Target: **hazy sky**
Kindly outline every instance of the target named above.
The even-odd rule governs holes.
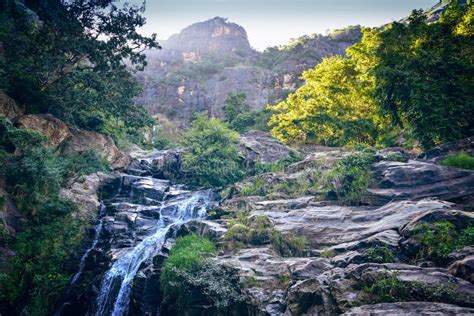
[[[157,33],[160,39],[166,39],[190,24],[219,16],[227,18],[231,21],[241,25],[247,30],[251,45],[257,49],[262,50],[269,46],[285,44],[292,38],[307,34],[317,33],[324,34],[326,31],[351,25],[378,26],[406,16],[415,8],[427,8],[437,3],[437,0],[147,0],[145,14],[148,21],[147,26],[141,31],[146,34]]]

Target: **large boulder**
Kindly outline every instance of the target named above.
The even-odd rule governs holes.
[[[115,169],[124,169],[130,164],[130,157],[119,150],[112,139],[107,136],[96,132],[80,130],[71,130],[71,137],[64,143],[64,147],[62,149],[63,153],[80,153],[91,150],[95,150],[103,156],[110,164]]]
[[[290,154],[293,150],[287,146],[279,142],[266,133],[259,131],[250,131],[241,136],[241,151],[247,161],[253,162],[274,163],[289,157]]]
[[[374,204],[378,205],[387,203],[393,200],[414,200],[429,197],[435,197],[443,200],[471,204],[474,194],[474,172],[452,168],[445,167],[432,163],[411,160],[407,163],[388,161],[384,161],[374,164],[373,169],[374,182],[368,190],[370,195],[365,200],[370,204]]]
[[[85,218],[92,218],[97,212],[100,206],[100,203],[98,193],[103,184],[114,178],[114,176],[99,172],[82,177],[74,179],[65,187],[61,189],[60,193],[62,197],[72,200],[79,206],[81,215]]]
[[[0,89],[0,115],[4,115],[7,119],[14,121],[17,117],[22,116],[24,111],[17,105],[13,99],[8,96],[2,91]]]
[[[42,134],[47,137],[50,146],[55,149],[59,147],[61,144],[72,136],[71,132],[69,128],[64,122],[57,118],[49,114],[39,114],[37,115],[30,114],[19,117],[16,121],[17,127],[22,128],[30,129],[38,132]]]
[[[352,265],[344,269],[336,268],[328,271],[317,277],[319,283],[326,291],[330,292],[340,312],[346,312],[357,304],[367,301],[384,301],[383,295],[390,295],[392,300],[433,301],[474,308],[474,285],[464,280],[454,277],[446,269],[426,268],[403,264],[372,264]],[[360,290],[379,282],[391,282],[391,292],[382,293],[365,291]]]

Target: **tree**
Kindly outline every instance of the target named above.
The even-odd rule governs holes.
[[[69,1],[50,0],[21,2],[12,0],[8,0],[4,4],[5,8],[0,15],[0,72],[5,74],[0,83],[17,102],[27,105],[27,111],[52,113],[72,124],[87,127],[82,125],[84,113],[97,113],[111,121],[120,121],[134,125],[148,123],[146,112],[137,108],[132,100],[140,93],[139,86],[128,70],[141,70],[147,64],[142,50],[159,47],[155,35],[148,37],[138,34],[137,29],[144,25],[143,6],[118,5],[112,0],[97,1],[93,0]],[[140,115],[130,115],[136,112]]]
[[[239,155],[239,135],[234,131],[230,130],[226,124],[215,118],[209,119],[201,115],[195,119],[190,130],[186,132],[183,142],[187,149],[184,155],[184,167],[190,174],[192,183],[203,186],[222,186],[239,181],[245,174],[242,160]]]
[[[226,99],[224,107],[224,113],[226,122],[231,123],[241,114],[250,111],[250,107],[246,102],[247,97],[245,93],[239,92],[234,91],[229,93]]]
[[[326,59],[314,68],[303,73],[304,85],[282,102],[268,108],[275,112],[270,121],[273,135],[284,142],[306,142],[330,145],[345,145],[351,143],[364,143],[374,145],[384,126],[384,120],[378,113],[377,105],[372,95],[374,87],[374,77],[366,70],[371,68],[375,62],[370,56],[371,48],[377,40],[375,33],[366,29],[361,43],[348,50],[348,57],[334,56]]]
[[[380,34],[381,43],[376,53],[379,63],[375,70],[377,86],[376,95],[383,110],[390,114],[395,124],[411,129],[425,148],[472,135],[474,131],[474,45],[473,10],[472,6],[458,5],[457,1],[453,1],[437,23],[426,23],[426,18],[421,11],[414,11],[408,24],[395,23]]]

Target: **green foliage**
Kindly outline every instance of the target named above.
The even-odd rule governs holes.
[[[414,12],[407,23],[395,22],[383,29],[365,29],[361,42],[347,49],[347,57],[332,57],[324,59],[319,65],[303,74],[305,84],[281,103],[269,107],[274,113],[270,121],[273,135],[282,141],[296,143],[314,143],[338,146],[356,143],[392,145],[395,131],[411,131],[416,139],[426,148],[445,142],[471,136],[474,130],[474,83],[472,76],[474,67],[473,20],[474,10],[472,4],[462,5],[453,0],[438,22],[426,23],[426,17],[419,11]]]
[[[217,119],[208,119],[203,116],[198,116],[193,123],[191,129],[186,132],[183,143],[187,150],[184,155],[183,159],[186,170],[190,173],[191,177],[188,181],[201,186],[222,186],[236,182],[240,180],[244,177],[245,173],[242,160],[239,155],[238,141],[240,136],[235,132],[226,127],[228,126]]]
[[[237,116],[250,110],[250,106],[246,102],[247,97],[245,93],[239,92],[234,91],[229,93],[225,101],[225,104],[223,109],[226,121],[232,125],[232,123],[237,117]]]
[[[61,186],[69,177],[84,175],[101,170],[108,170],[108,163],[94,151],[90,151],[75,155],[59,156],[45,147],[46,138],[40,134],[26,129],[17,129],[7,120],[0,118],[0,158],[2,165],[2,177],[5,177],[7,185],[6,189],[13,198],[25,218],[14,240],[9,241],[16,254],[7,262],[0,281],[3,285],[0,290],[1,300],[8,303],[11,309],[15,306],[26,306],[30,315],[48,315],[67,284],[69,277],[64,266],[66,259],[80,242],[86,222],[81,216],[75,213],[77,209],[75,204],[58,196]],[[18,155],[11,154],[16,149],[20,151]]]
[[[459,153],[459,154],[445,158],[439,163],[444,166],[454,167],[464,169],[470,170],[474,170],[474,157],[471,156],[464,153]]]
[[[266,215],[262,215],[254,217],[248,217],[248,213],[238,212],[235,220],[229,221],[229,228],[225,236],[225,240],[233,243],[237,242],[237,245],[262,245],[271,244],[282,256],[286,257],[303,256],[306,245],[306,241],[303,237],[293,236],[285,236],[275,229],[271,221]]]
[[[335,250],[328,248],[326,248],[321,251],[320,256],[323,258],[332,258],[336,256],[336,254]]]
[[[375,54],[378,61],[375,71],[376,83],[376,96],[382,109],[391,115],[393,121],[401,126],[412,128],[417,139],[427,148],[443,143],[472,135],[474,124],[474,82],[471,75],[474,70],[473,27],[471,21],[474,12],[471,5],[458,5],[458,1],[452,1],[446,12],[437,23],[426,23],[426,18],[421,11],[415,11],[410,18],[410,23],[394,23],[380,34],[380,44]]]
[[[5,1],[0,19],[0,62],[2,78],[0,85],[19,103],[26,105],[27,113],[51,113],[71,124],[87,129],[103,132],[114,137],[115,141],[124,134],[129,133],[135,135],[138,128],[152,123],[149,114],[141,107],[135,105],[134,100],[140,92],[139,86],[128,69],[141,70],[146,64],[143,49],[157,47],[156,34],[149,37],[140,35],[136,30],[145,24],[140,6],[120,5],[111,0],[91,3],[80,1],[47,1],[21,3],[17,1]]]
[[[306,82],[303,86],[289,96],[287,100],[269,108],[276,113],[271,117],[272,134],[280,140],[286,142],[318,143],[328,145],[344,145],[355,142],[374,144],[383,125],[383,120],[378,114],[376,105],[371,93],[374,84],[373,79],[358,69],[356,59],[350,59],[337,56],[325,59],[316,68],[305,72],[302,77]]]
[[[389,249],[386,245],[382,246],[377,245],[375,246],[367,249],[367,258],[369,262],[382,263],[391,263],[396,262],[396,257],[391,249]]]
[[[461,248],[474,242],[474,225],[470,225],[460,232],[457,231],[455,225],[446,220],[441,220],[430,224],[420,224],[415,227],[414,232],[414,238],[419,243],[420,247],[417,255],[417,259],[431,260],[440,265],[445,265],[447,262],[450,254],[456,250]]]
[[[173,311],[180,313],[186,310],[190,303],[190,297],[196,298],[197,296],[219,311],[224,311],[232,305],[241,301],[242,297],[238,288],[237,281],[230,275],[226,269],[209,260],[209,256],[214,254],[216,250],[214,244],[208,240],[194,235],[187,236],[178,238],[168,257],[163,264],[160,280],[161,287],[163,294],[163,300],[164,308]]]
[[[78,246],[82,237],[85,222],[76,216],[71,216],[77,207],[69,201],[56,198],[42,203],[38,206],[38,214],[26,224],[18,234],[12,245],[15,250],[16,254],[8,263],[6,273],[0,281],[3,285],[0,291],[0,297],[8,302],[13,306],[17,304],[26,305],[30,315],[49,315],[53,306],[60,296],[70,277],[65,271],[64,263],[69,256],[72,250]]]
[[[345,157],[340,161],[337,162],[335,168],[323,175],[322,183],[325,191],[328,197],[341,201],[344,203],[355,204],[360,203],[361,198],[366,192],[372,178],[370,168],[371,164],[375,162],[375,157],[374,153],[370,151],[364,152],[356,152]]]
[[[386,273],[379,276],[374,280],[367,281],[363,288],[363,298],[359,304],[371,304],[395,302],[420,301],[439,302],[454,304],[458,304],[466,299],[456,289],[455,284],[451,282],[435,284],[427,284],[414,281],[408,282],[400,280],[397,273]]]

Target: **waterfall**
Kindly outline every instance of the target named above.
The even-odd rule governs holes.
[[[145,238],[117,259],[105,274],[102,281],[100,291],[97,298],[97,309],[95,315],[99,316],[106,315],[112,315],[117,316],[126,314],[128,310],[131,288],[131,284],[141,265],[144,261],[150,258],[160,250],[163,245],[167,233],[171,226],[184,223],[190,220],[204,217],[208,208],[212,203],[212,191],[208,190],[204,191],[190,192],[183,195],[178,195],[164,202],[160,209],[160,217],[156,224],[154,232]],[[161,212],[164,208],[173,210],[172,214],[165,220]],[[119,287],[118,291],[111,291]]]
[[[90,248],[85,252],[80,261],[79,269],[77,273],[73,275],[69,283],[69,287],[75,284],[81,275],[85,267],[86,263],[86,261],[91,251],[94,250],[97,245],[103,226],[103,219],[105,208],[105,204],[101,203],[99,215],[99,222],[94,228],[94,237],[93,242]]]

